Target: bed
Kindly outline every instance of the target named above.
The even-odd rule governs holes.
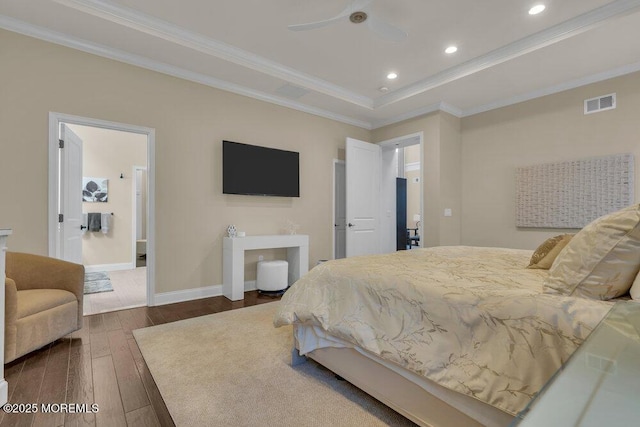
[[[550,270],[524,268],[531,262],[532,251],[525,250],[460,246],[431,248],[330,261],[315,267],[291,287],[284,296],[274,320],[275,326],[294,324],[294,343],[298,353],[312,358],[418,424],[438,426],[465,425],[505,426],[510,424],[513,419],[581,344],[611,308],[616,298],[628,293],[640,266],[640,211],[634,206],[591,224],[574,236],[559,253]]]

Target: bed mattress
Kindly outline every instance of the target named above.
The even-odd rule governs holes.
[[[513,415],[522,410],[533,396],[584,340],[609,310],[613,303],[542,293],[546,271],[526,269],[532,251],[496,248],[458,247],[431,248],[332,261],[317,266],[292,286],[283,298],[274,321],[274,325],[297,324],[315,326],[330,335],[454,391],[482,401]]]

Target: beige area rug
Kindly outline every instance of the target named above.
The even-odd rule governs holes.
[[[311,361],[292,367],[290,362],[293,337],[291,327],[273,328],[272,320],[278,301],[246,308],[135,330],[135,338],[173,419],[177,426],[356,426],[413,425],[411,422],[345,381],[338,381],[331,372]]]

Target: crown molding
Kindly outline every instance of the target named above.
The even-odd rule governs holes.
[[[0,28],[49,42],[103,57],[168,75],[259,100],[355,126],[369,130],[371,129],[371,123],[335,113],[327,110],[313,107],[291,100],[248,88],[206,75],[189,71],[185,69],[105,46],[32,25],[0,14]]]
[[[373,130],[404,121],[429,114],[435,112],[443,111],[458,117],[462,117],[463,111],[460,109],[444,102],[440,102],[433,104],[385,119],[377,120],[372,123],[372,128]]]
[[[611,70],[563,83],[521,95],[466,109],[462,111],[461,117],[466,117],[515,104],[553,94],[569,90],[629,74],[640,71],[640,61],[632,64],[627,65]]]
[[[311,90],[369,109],[373,109],[373,99],[359,94],[342,87],[233,46],[187,30],[175,25],[135,10],[100,0],[54,0],[55,2],[65,6],[91,15],[162,39],[245,67],[304,87]]]
[[[432,76],[379,97],[374,102],[374,110],[403,100],[459,79],[481,71],[507,61],[574,36],[600,25],[611,19],[631,13],[640,7],[640,0],[617,0],[524,38],[440,72]]]

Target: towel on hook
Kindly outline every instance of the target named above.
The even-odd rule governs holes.
[[[96,232],[101,230],[102,226],[102,222],[101,219],[102,215],[99,213],[88,213],[88,230],[92,232]]]
[[[81,230],[81,234],[84,235],[88,229],[88,215],[87,213],[83,213],[82,215]]]
[[[102,213],[101,216],[101,230],[103,234],[107,234],[109,232],[110,228],[110,223],[112,214],[110,213]]]

